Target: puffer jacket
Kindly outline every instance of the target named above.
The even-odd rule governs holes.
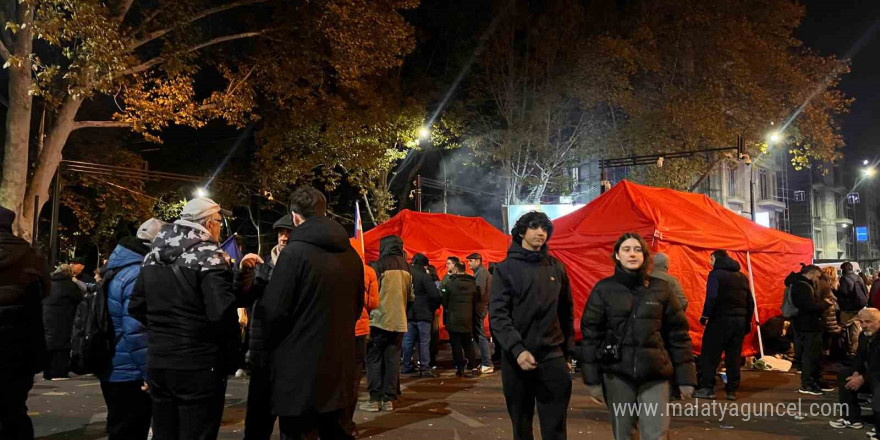
[[[4,377],[32,374],[39,372],[43,368],[46,349],[42,312],[42,301],[49,292],[50,287],[49,276],[44,262],[26,241],[8,232],[0,231],[0,374]]]
[[[370,331],[370,323],[369,312],[375,309],[379,304],[379,294],[378,281],[376,273],[370,266],[364,265],[364,281],[365,285],[364,302],[363,310],[361,316],[356,324],[355,331],[355,336],[360,336],[369,335]]]
[[[798,309],[798,313],[793,319],[793,324],[796,331],[801,332],[821,332],[824,327],[823,312],[831,306],[831,305],[823,301],[815,291],[816,287],[814,283],[800,273],[792,272],[785,280],[785,285],[791,288],[790,294],[793,305]]]
[[[441,303],[441,296],[431,276],[427,271],[426,266],[411,265],[411,273],[413,281],[413,288],[415,299],[409,306],[407,312],[407,320],[429,322],[433,321],[435,314]]]
[[[696,373],[688,323],[684,311],[670,285],[661,279],[649,277],[647,286],[638,274],[630,273],[616,265],[614,276],[599,281],[594,287],[586,303],[581,323],[583,354],[582,374],[586,385],[596,385],[602,383],[602,373],[614,374],[638,383],[675,378],[678,385],[696,385]],[[620,361],[608,364],[600,362],[599,352],[609,332],[613,332],[615,340],[620,341]]]
[[[455,274],[449,276],[447,282],[444,286],[441,294],[444,311],[444,324],[447,331],[459,333],[470,333],[473,329],[474,302],[479,293],[475,278],[467,274]]]
[[[750,290],[748,278],[740,271],[741,267],[739,263],[728,257],[721,257],[716,259],[713,269],[708,276],[706,294],[702,316],[708,318],[731,317],[746,317],[746,323],[750,323],[754,312],[754,301]]]
[[[142,324],[131,316],[128,311],[129,302],[145,255],[149,252],[149,248],[132,236],[121,241],[111,254],[102,272],[115,271],[105,287],[107,295],[108,309],[114,327],[117,343],[114,357],[112,361],[112,371],[101,379],[111,382],[141,381],[147,379],[147,352],[148,340],[146,330]]]
[[[844,312],[856,312],[860,310],[868,304],[868,290],[863,280],[854,271],[850,270],[843,274],[840,280],[837,297],[840,310]]]
[[[83,298],[83,292],[72,279],[71,275],[60,272],[55,272],[51,274],[52,288],[51,293],[43,301],[43,322],[45,329],[46,346],[48,351],[55,351],[70,350],[73,325],[77,307]]]
[[[408,303],[414,300],[412,277],[407,261],[404,257],[403,242],[397,235],[383,237],[380,241],[380,258],[371,264],[377,275],[379,282],[379,307],[370,312],[370,326],[385,330],[385,331],[405,333],[407,329],[407,319],[406,314]]]

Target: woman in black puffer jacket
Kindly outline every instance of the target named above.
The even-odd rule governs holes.
[[[670,417],[664,412],[670,395],[669,380],[674,376],[684,398],[689,398],[693,393],[696,375],[688,323],[684,311],[670,285],[663,280],[649,276],[650,251],[643,239],[636,233],[626,233],[616,242],[612,256],[615,266],[615,275],[599,281],[594,287],[586,303],[581,323],[583,354],[582,374],[590,396],[597,400],[604,399],[612,415],[612,429],[616,440],[630,439],[635,436],[637,422],[641,428],[640,438],[644,440],[666,439]],[[639,417],[635,414],[622,414],[614,411],[612,404],[658,403],[659,407],[656,415]]]
[[[44,376],[46,380],[67,378],[70,362],[71,339],[74,319],[77,307],[83,296],[82,290],[73,280],[73,271],[68,265],[64,264],[51,274],[52,286],[50,295],[43,300],[43,320],[45,331],[46,345],[49,356],[47,365],[44,371]]]

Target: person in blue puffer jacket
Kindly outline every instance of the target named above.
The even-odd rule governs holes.
[[[117,342],[111,370],[100,377],[102,391],[108,411],[106,431],[110,440],[121,439],[147,439],[151,420],[151,400],[147,390],[147,353],[148,339],[146,330],[141,323],[129,315],[128,308],[130,298],[144,259],[149,250],[149,244],[165,223],[154,218],[140,225],[136,237],[127,237],[120,240],[102,271],[102,277],[113,271],[105,286],[108,303],[108,310],[114,326]]]

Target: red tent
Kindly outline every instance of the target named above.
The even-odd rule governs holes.
[[[399,235],[404,243],[404,247],[410,258],[417,253],[425,254],[438,271],[441,278],[446,272],[445,263],[448,256],[458,256],[463,262],[467,255],[476,252],[482,254],[484,266],[491,262],[501,262],[505,257],[511,238],[480,217],[465,217],[447,214],[425,213],[403,210],[394,217],[365,233],[365,261],[370,262],[379,259],[380,239],[390,235]]]
[[[698,323],[703,305],[711,251],[724,248],[742,267],[742,271],[751,277],[758,310],[758,318],[763,321],[779,314],[784,288],[783,281],[790,271],[799,269],[799,264],[812,262],[813,248],[812,241],[758,225],[725,208],[704,195],[650,187],[623,181],[586,206],[554,221],[554,233],[550,243],[550,253],[565,263],[570,277],[575,306],[575,325],[579,337],[580,318],[589,293],[597,281],[614,273],[611,255],[615,241],[625,232],[636,232],[644,237],[653,251],[666,253],[670,259],[670,273],[680,281],[689,301],[687,313],[696,352],[700,352],[703,327]],[[744,354],[751,355],[758,352],[757,332],[753,331],[744,344]]]

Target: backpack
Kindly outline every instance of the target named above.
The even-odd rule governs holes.
[[[798,314],[798,310],[793,303],[791,297],[791,285],[785,287],[785,289],[781,308],[782,314],[784,318],[789,319],[794,318]]]
[[[117,341],[113,324],[108,309],[108,299],[106,288],[116,271],[108,270],[101,283],[95,284],[93,290],[86,293],[76,309],[71,340],[71,351],[70,370],[76,374],[103,374],[111,369]]]

